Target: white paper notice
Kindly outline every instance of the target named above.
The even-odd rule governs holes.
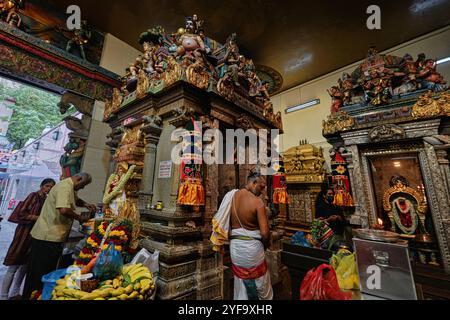
[[[172,161],[168,160],[170,161],[161,161],[159,167],[159,173],[158,178],[170,178],[171,176],[172,165]]]

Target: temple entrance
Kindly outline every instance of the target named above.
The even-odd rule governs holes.
[[[0,261],[4,260],[11,242],[17,225],[7,221],[9,217],[18,204],[22,201],[32,192],[39,191],[42,180],[49,178],[59,182],[61,174],[60,159],[69,138],[68,136],[69,130],[63,120],[66,116],[71,115],[77,116],[74,108],[70,108],[62,115],[58,106],[61,96],[57,94],[5,78],[0,77],[0,217],[3,218],[0,235]],[[7,268],[2,264],[0,268],[0,282],[3,277]]]

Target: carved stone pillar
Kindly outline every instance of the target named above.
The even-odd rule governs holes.
[[[108,176],[109,176],[115,171],[115,167],[116,163],[113,159],[113,157],[116,152],[123,135],[125,129],[121,126],[112,130],[112,131],[108,136],[107,134],[107,139],[108,139],[106,143],[110,148],[110,163],[108,171]]]
[[[156,163],[156,155],[157,147],[160,137],[162,130],[162,121],[160,117],[156,116],[150,116],[145,119],[147,123],[142,129],[145,135],[145,152],[144,161],[143,178],[140,190],[139,201],[139,207],[144,209],[145,208],[149,209],[152,202],[154,177],[155,177]]]
[[[421,162],[427,164],[423,167],[425,182],[425,186],[428,190],[427,192],[434,225],[444,267],[447,273],[450,273],[450,205],[448,188],[447,187],[448,181],[444,181],[446,177],[441,174],[442,159],[443,153],[436,154],[434,147],[430,144],[425,142],[425,153],[421,153]],[[441,157],[441,161],[437,160]]]
[[[212,229],[212,225],[211,221],[219,206],[218,202],[219,194],[219,165],[216,163],[205,165],[206,169],[206,176],[205,187],[206,195],[205,204],[204,221],[204,225],[202,233],[203,240],[209,242],[209,238],[211,234]],[[215,119],[209,119],[209,118],[204,121],[204,125],[205,129],[219,129],[219,120]],[[213,139],[213,141],[208,144],[208,147],[216,151],[216,145],[220,142]]]
[[[360,224],[363,228],[367,228],[369,225],[368,213],[366,207],[367,203],[366,199],[363,176],[360,156],[359,151],[357,145],[352,145],[348,147],[348,153],[344,154],[346,160],[348,165],[347,166],[349,174],[351,189],[352,187],[352,193],[355,206],[355,214],[351,218],[350,222],[353,224]]]
[[[450,162],[448,158],[448,150],[450,149],[450,145],[439,145],[434,147],[436,152],[436,156],[437,156],[440,167],[448,193],[450,194]]]

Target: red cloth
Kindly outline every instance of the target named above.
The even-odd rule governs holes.
[[[241,279],[256,279],[260,277],[265,275],[268,269],[266,260],[264,260],[259,266],[252,268],[245,268],[237,266],[233,264],[232,265],[232,270],[234,275]]]

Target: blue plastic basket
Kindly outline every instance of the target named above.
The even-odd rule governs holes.
[[[51,300],[52,292],[54,288],[56,285],[56,281],[63,277],[67,274],[67,268],[63,269],[59,269],[45,275],[41,279],[43,283],[44,284],[42,293],[41,300]]]

